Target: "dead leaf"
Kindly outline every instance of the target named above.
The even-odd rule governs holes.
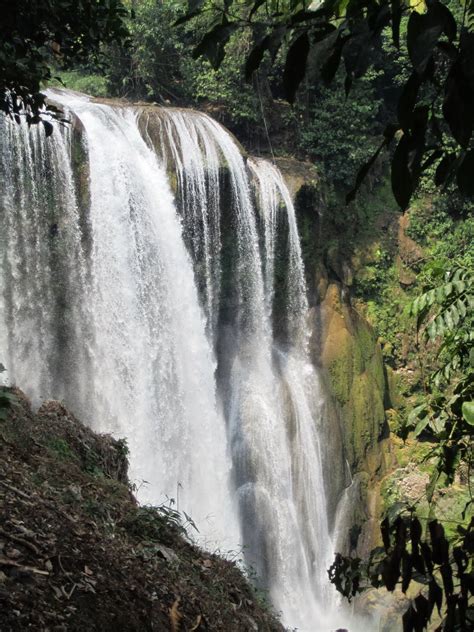
[[[181,600],[179,596],[174,602],[170,609],[169,614],[172,632],[179,632],[180,628],[180,622],[182,618],[182,614],[179,611],[179,604]]]
[[[193,632],[199,628],[201,624],[202,620],[202,616],[203,615],[199,614],[194,625],[190,628],[190,632]]]

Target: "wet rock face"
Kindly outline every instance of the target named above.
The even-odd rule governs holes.
[[[388,429],[384,410],[385,390],[385,377],[381,351],[371,327],[357,313],[351,306],[345,289],[339,283],[329,282],[319,308],[319,319],[314,320],[312,347],[314,361],[319,363],[325,377],[327,390],[330,395],[327,406],[330,425],[327,434],[330,455],[342,451],[346,461],[346,472],[332,478],[332,496],[339,499],[349,484],[350,488],[344,520],[348,533],[353,532],[352,539],[344,536],[340,544],[346,551],[352,550],[362,555],[371,549],[377,536],[379,500],[378,495],[378,481],[387,469],[389,460]]]
[[[353,310],[348,301],[344,299],[344,288],[333,282],[329,287],[321,304],[321,325],[323,332],[320,349],[312,349],[315,355],[319,352],[321,364],[327,371],[330,389],[343,412],[347,453],[352,469],[358,469],[370,452],[386,434],[384,403],[385,381],[381,350],[369,325]]]
[[[351,491],[352,497],[347,504],[345,523],[358,531],[351,540],[344,538],[343,547],[362,553],[370,550],[376,537],[379,506],[378,480],[390,466],[391,459],[385,408],[387,401],[386,373],[380,346],[371,327],[352,306],[351,290],[357,270],[343,253],[344,234],[324,234],[326,223],[324,217],[324,190],[314,167],[291,161],[278,161],[294,197],[310,296],[311,355],[313,362],[320,370],[326,387],[325,418],[325,458],[332,474],[327,483],[327,496],[330,500],[329,513],[334,527],[337,522],[336,512],[339,501],[352,481]]]

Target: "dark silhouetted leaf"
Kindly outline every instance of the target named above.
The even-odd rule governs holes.
[[[412,125],[413,113],[417,99],[422,80],[419,74],[415,72],[413,72],[406,83],[404,87],[398,103],[397,110],[398,119],[402,128],[408,131]]]
[[[222,23],[217,25],[205,35],[193,52],[193,58],[197,58],[204,55],[209,61],[214,69],[218,69],[224,57],[224,48],[229,39],[230,35],[236,30],[237,26],[235,23],[229,23],[227,20]]]
[[[402,620],[403,628],[403,632],[414,632],[415,628],[415,619],[416,613],[412,605],[410,605],[406,612],[403,615]]]
[[[303,22],[311,21],[317,18],[324,18],[322,17],[330,18],[331,14],[331,10],[322,7],[315,11],[302,10],[297,12],[291,16],[289,21],[290,25],[299,24]]]
[[[431,550],[429,546],[426,542],[421,542],[420,548],[425,563],[428,571],[430,574],[433,570],[432,554]]]
[[[310,46],[308,35],[305,31],[292,44],[289,49],[286,60],[283,76],[283,82],[286,98],[290,103],[294,102],[297,90],[305,74],[308,54]]]
[[[402,592],[406,593],[412,578],[412,559],[410,554],[404,550],[402,558]]]
[[[344,82],[344,87],[346,98],[348,97],[350,91],[352,86],[353,80],[352,76],[348,75],[346,75]]]
[[[452,570],[449,562],[442,564],[440,568],[441,575],[443,580],[444,590],[447,597],[448,597],[453,593],[454,587],[453,583]]]
[[[253,74],[259,67],[263,58],[264,53],[267,48],[268,41],[268,37],[265,37],[253,47],[247,59],[245,67],[245,77],[248,82]]]
[[[422,533],[422,528],[419,519],[415,516],[410,523],[410,537],[413,547],[417,548],[420,542],[421,537]]]
[[[400,140],[394,153],[392,161],[391,172],[392,191],[397,202],[404,211],[409,204],[413,191],[412,176],[408,165],[409,159],[409,146],[408,137],[404,134]]]
[[[444,156],[437,167],[435,177],[435,184],[438,186],[444,183],[447,179],[456,158],[455,154],[451,153]]]
[[[456,37],[456,23],[453,16],[447,7],[437,0],[432,0],[427,6],[427,12],[422,14],[412,10],[408,23],[407,34],[407,43],[409,55],[415,69],[420,73],[424,72],[431,58],[434,48],[443,32],[451,42]]]
[[[355,184],[353,188],[346,196],[346,203],[350,203],[355,197],[362,183],[365,178],[378,157],[382,149],[388,144],[389,140],[385,139],[376,151],[371,157],[359,170],[357,174]]]
[[[435,605],[436,605],[439,614],[441,614],[442,600],[443,596],[443,592],[442,590],[433,577],[430,581],[429,586],[428,598],[431,610],[430,615]]]
[[[343,38],[339,37],[336,41],[328,57],[324,63],[321,69],[321,77],[327,86],[329,85],[333,79],[338,69],[340,64],[343,46],[346,40]]]
[[[429,621],[429,602],[424,595],[420,594],[415,598],[414,602],[416,614],[415,617],[415,624],[414,628],[415,632],[423,632],[426,628]]]
[[[407,43],[409,55],[414,67],[420,75],[425,70],[437,42],[443,31],[443,25],[433,11],[428,10],[427,14],[421,14],[415,11],[410,14],[407,30]]]
[[[400,47],[400,25],[402,14],[402,9],[401,5],[400,0],[391,0],[392,14],[392,40],[395,46],[399,49]]]
[[[382,571],[381,573],[383,582],[388,591],[392,592],[396,588],[400,575],[402,557],[399,551],[395,549],[390,556],[383,560],[382,565]]]
[[[200,8],[195,10],[187,13],[176,20],[173,25],[178,26],[185,23],[194,18],[198,15],[200,14]]]
[[[464,72],[461,62],[457,61],[452,66],[446,82],[445,93],[445,98],[443,106],[443,114],[448,124],[452,134],[462,147],[467,147],[472,134],[474,123],[474,95],[472,86],[468,76]]]
[[[436,520],[432,520],[428,524],[432,546],[432,558],[434,563],[440,564],[449,562],[449,545],[446,539],[443,526]]]
[[[472,149],[467,152],[459,168],[458,169],[456,179],[458,187],[463,194],[470,197],[474,195],[474,150]],[[474,414],[473,416],[473,426],[474,424]]]
[[[42,120],[43,125],[45,130],[46,137],[47,137],[51,136],[54,130],[54,128],[51,122],[44,120]]]
[[[385,550],[388,551],[390,548],[390,529],[389,522],[388,518],[385,518],[381,523],[380,527],[381,531],[382,538]]]
[[[204,0],[188,0],[188,12],[190,13],[201,9],[203,4],[204,4]]]

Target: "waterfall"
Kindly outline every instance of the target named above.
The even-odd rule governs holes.
[[[246,563],[254,568],[285,623],[307,630],[329,630],[335,623],[330,611],[334,600],[326,572],[333,555],[325,491],[321,437],[323,396],[317,371],[309,359],[306,284],[293,202],[278,168],[263,159],[246,158],[237,143],[227,131],[207,115],[177,109],[111,106],[60,90],[51,96],[73,114],[73,125],[58,126],[48,139],[39,125],[29,129],[0,117],[3,234],[1,238],[0,283],[1,360],[7,368],[10,382],[19,384],[37,404],[43,398],[58,397],[95,429],[128,438],[132,478],[140,484],[139,501],[158,503],[173,497],[199,526],[201,545],[225,550],[242,543]],[[85,205],[82,198],[85,185],[90,199]]]

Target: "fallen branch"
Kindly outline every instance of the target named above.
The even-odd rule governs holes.
[[[37,555],[41,555],[39,549],[32,543],[20,537],[10,533],[1,528],[0,529],[0,534],[13,541],[25,547],[30,549],[31,551]]]
[[[46,576],[50,575],[49,571],[45,571],[34,567],[29,566],[25,566],[8,558],[0,557],[0,566],[8,566],[18,568],[18,570],[23,571],[30,572],[41,575]]]
[[[15,487],[9,484],[2,480],[0,480],[0,484],[6,488],[27,500],[31,500],[31,497],[22,491]]]

